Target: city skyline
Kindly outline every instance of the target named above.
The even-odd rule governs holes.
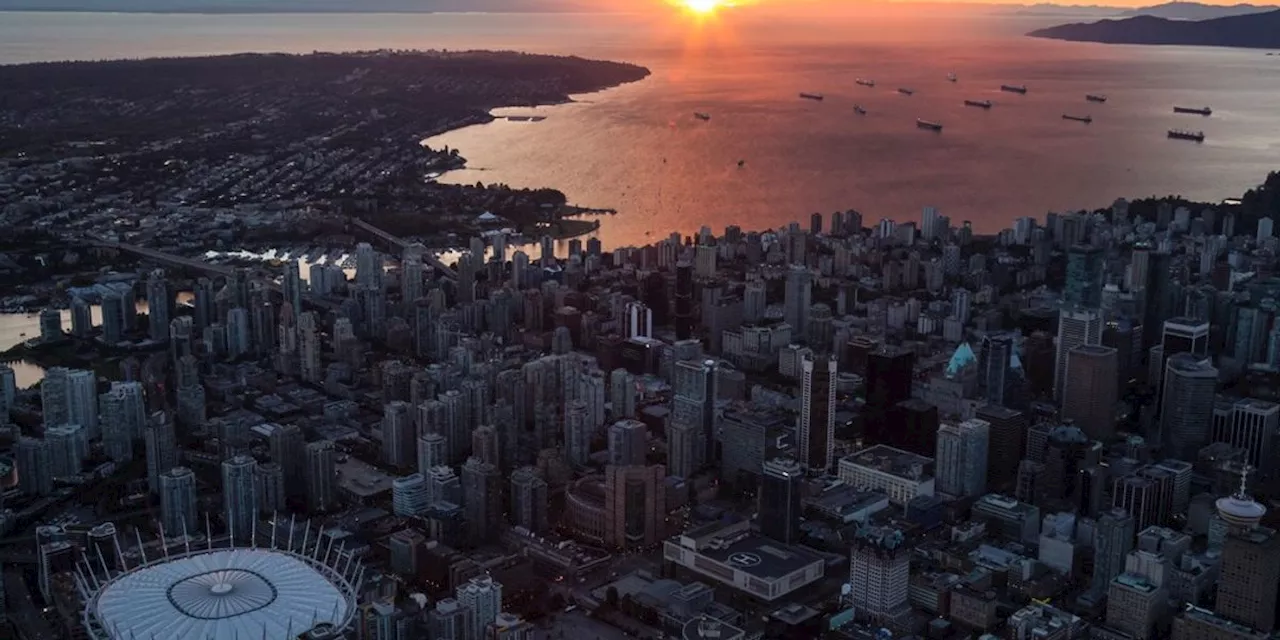
[[[1228,51],[1056,41],[1036,29],[1071,16],[1117,17],[1120,9],[766,0],[655,0],[585,13],[528,0],[426,14],[399,0],[371,6],[242,3],[152,14],[137,0],[119,13],[11,10],[0,0],[0,86],[0,273],[0,638],[122,640],[173,634],[223,639],[397,640],[1041,638],[1045,640],[1273,640],[1280,631],[1280,469],[1270,463],[1280,448],[1280,172],[1274,170],[1273,59],[1247,38]],[[1195,18],[1247,11],[1182,4],[1149,9],[1191,36],[1214,25],[1266,25],[1267,11],[1202,26]],[[1114,25],[1168,24],[1150,14]]]

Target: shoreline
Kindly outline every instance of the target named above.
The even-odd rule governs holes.
[[[552,224],[560,228],[548,235],[557,241],[564,241],[597,232],[602,227],[600,219],[586,221],[579,218],[619,214],[618,209],[611,207],[585,207],[568,203],[568,195],[554,186],[533,187],[553,190],[565,198],[566,202],[558,208],[556,221]],[[497,106],[488,110],[480,121],[450,127],[422,138],[419,143],[426,149],[439,150],[427,143],[429,139],[474,126],[486,126],[511,117],[494,115],[494,111],[500,109],[553,107],[583,103],[571,95],[559,101],[526,105]],[[468,160],[459,148],[444,146],[454,153],[455,163],[443,170],[433,170],[430,180],[436,182],[453,172],[469,169]],[[637,64],[647,73],[639,79],[624,82],[582,95],[593,95],[646,80],[652,76],[652,70]],[[441,184],[462,184],[445,182]]]

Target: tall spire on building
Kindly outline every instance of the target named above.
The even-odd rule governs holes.
[[[1221,498],[1216,501],[1216,507],[1221,518],[1230,526],[1236,528],[1251,529],[1259,523],[1267,511],[1265,507],[1254,500],[1247,492],[1247,480],[1249,473],[1254,469],[1250,466],[1246,465],[1241,468],[1240,479],[1240,486],[1237,492],[1227,497]]]

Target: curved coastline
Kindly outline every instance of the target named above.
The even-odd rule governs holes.
[[[556,220],[557,228],[546,234],[559,242],[587,235],[598,231],[601,226],[600,216],[618,214],[616,209],[608,207],[586,207],[568,203],[568,196],[554,187],[544,187],[555,191],[565,198],[566,203]],[[619,87],[640,82],[651,76],[651,71],[643,66],[644,76],[635,80],[624,81],[597,91],[571,95],[562,100],[541,103],[534,105],[518,105],[494,107],[486,112],[483,118],[434,132],[420,141],[425,148],[436,150],[449,147],[447,145],[433,146],[430,141],[441,136],[474,127],[488,126],[508,118],[494,112],[509,109],[541,109],[588,103],[577,98],[602,94]],[[460,148],[453,147],[455,162],[433,174],[430,179],[435,181],[461,170],[483,171],[483,168],[470,167],[466,157]],[[595,217],[591,220],[583,220],[584,217]],[[527,242],[534,242],[530,236]]]

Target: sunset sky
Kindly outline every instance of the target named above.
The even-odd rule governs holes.
[[[1036,5],[1026,0],[682,0],[0,0],[0,10],[9,9],[83,10],[177,12],[207,11],[222,12],[252,11],[328,12],[429,11],[580,11],[635,12],[649,9],[669,10],[675,5],[695,5],[704,9],[714,4],[732,5],[720,10],[750,9],[755,10],[842,13],[853,13],[862,8],[892,4],[961,6],[965,4]],[[1096,4],[1072,4],[1066,1],[1059,6],[1076,6],[1080,8],[1129,7],[1159,4],[1160,0],[1107,0]],[[1200,0],[1207,4],[1226,5],[1235,4],[1237,0]]]

